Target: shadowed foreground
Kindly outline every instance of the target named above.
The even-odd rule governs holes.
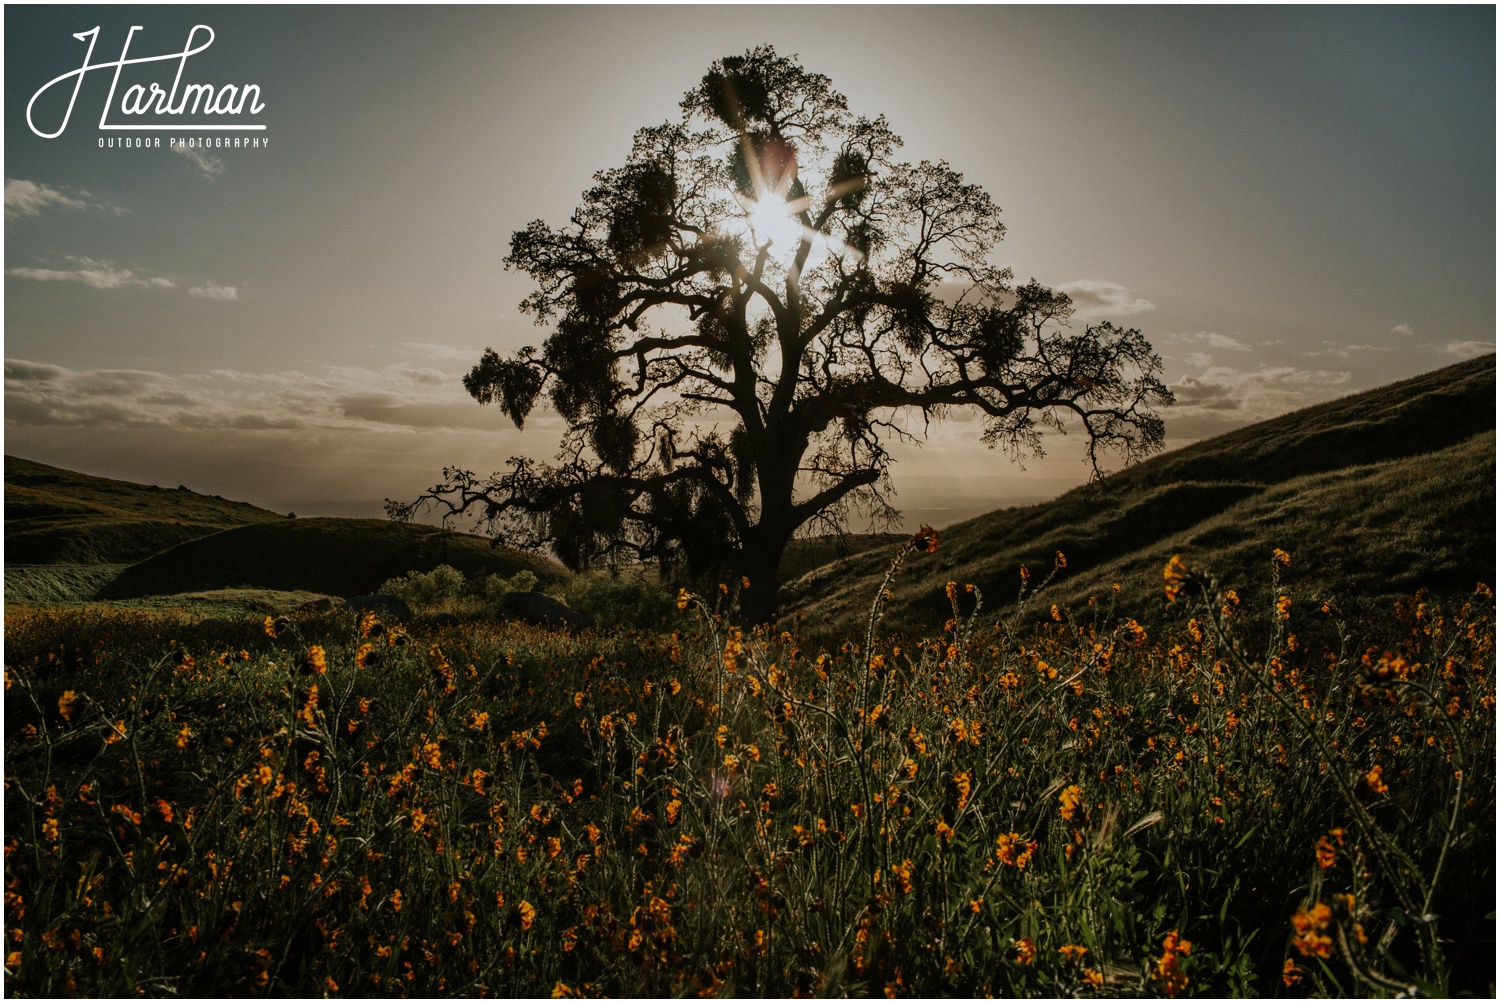
[[[622,995],[725,994],[1007,995],[1492,993],[1494,882],[1493,602],[1488,589],[1453,605],[1410,598],[1356,622],[1296,585],[1297,564],[1265,557],[1258,577],[1276,603],[1257,607],[1178,576],[1168,624],[1150,633],[1103,602],[1087,602],[1038,627],[989,629],[970,616],[978,594],[950,584],[953,622],[921,643],[868,650],[862,633],[826,648],[728,630],[704,610],[693,632],[567,634],[479,624],[405,630],[327,616],[204,629],[170,616],[106,611],[18,612],[6,617],[7,992],[15,995],[246,994]],[[942,583],[910,576],[897,587],[942,593]]]

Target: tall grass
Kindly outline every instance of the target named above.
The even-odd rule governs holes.
[[[1184,612],[1159,636],[1113,611],[1109,595],[1032,627],[985,621],[979,592],[950,582],[951,620],[928,638],[904,643],[879,636],[879,596],[866,635],[831,644],[733,627],[707,598],[681,596],[699,626],[673,634],[593,630],[580,635],[482,623],[425,634],[327,615],[204,635],[162,618],[91,612],[32,612],[6,617],[6,991],[16,994],[979,995],[1492,992],[1494,813],[1494,605],[1487,589],[1455,608],[1415,596],[1376,621],[1345,623],[1331,597],[1300,594],[1279,558],[1265,568],[1278,603],[1250,610],[1207,578],[1174,565],[1166,580]]]

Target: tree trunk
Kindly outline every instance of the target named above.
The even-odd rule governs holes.
[[[752,626],[774,624],[779,600],[780,564],[788,539],[783,535],[778,542],[768,539],[752,540],[743,553],[744,576],[749,580],[749,588],[741,590],[739,599],[741,614],[746,623]]]

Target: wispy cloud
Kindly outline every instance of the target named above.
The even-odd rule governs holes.
[[[1231,336],[1207,331],[1200,331],[1195,333],[1181,334],[1167,334],[1160,340],[1191,345],[1204,345],[1211,348],[1244,352],[1251,351],[1251,347]]]
[[[1308,357],[1324,357],[1340,359],[1350,359],[1357,352],[1387,352],[1393,349],[1389,346],[1380,346],[1369,344],[1356,344],[1342,345],[1329,341],[1324,341],[1325,348],[1305,353]]]
[[[415,343],[403,342],[400,347],[434,358],[465,363],[472,365],[477,362],[482,354],[480,348],[470,347],[463,348],[433,343]]]
[[[1411,336],[1415,334],[1414,328],[1410,324],[1402,323],[1395,326],[1391,329],[1391,333],[1400,335]]]
[[[1496,344],[1492,341],[1477,341],[1468,340],[1451,342],[1443,348],[1446,353],[1467,359],[1496,352]]]
[[[5,219],[12,219],[39,215],[48,209],[58,207],[79,210],[85,209],[88,205],[84,201],[70,197],[57,189],[28,180],[7,178],[5,182]]]
[[[402,363],[377,370],[359,367],[327,367],[319,376],[300,372],[255,373],[227,369],[179,376],[143,370],[74,370],[51,364],[18,359],[5,360],[5,418],[7,427],[141,428],[164,427],[221,431],[404,429],[410,431],[453,430],[503,430],[507,422],[498,408],[482,408],[465,394],[457,375]]]
[[[216,155],[210,154],[199,148],[173,143],[170,148],[174,152],[184,156],[200,174],[210,179],[224,172],[227,168],[225,161]]]
[[[1193,438],[1219,433],[1230,428],[1259,421],[1331,399],[1345,392],[1352,373],[1346,371],[1312,370],[1286,366],[1264,366],[1249,371],[1222,366],[1209,366],[1198,376],[1187,376],[1171,386],[1178,402],[1166,415],[1172,435]]]
[[[179,289],[179,280],[167,277],[143,275],[132,269],[88,257],[67,255],[63,258],[75,267],[67,268],[21,266],[7,269],[6,274],[16,278],[42,282],[74,282],[99,290],[140,289]],[[239,286],[206,281],[185,289],[189,296],[220,301],[236,301],[239,297]]]
[[[233,301],[238,299],[238,292],[236,286],[220,285],[208,281],[205,285],[188,288],[188,294],[196,297],[227,301]]]
[[[99,290],[110,290],[132,288],[167,289],[176,288],[176,282],[169,278],[141,275],[128,268],[117,267],[114,263],[90,258],[68,256],[67,260],[81,267],[69,269],[26,267],[15,267],[7,269],[6,274],[19,278],[45,282],[76,282]]]
[[[1155,310],[1155,305],[1148,300],[1138,296],[1130,289],[1118,283],[1086,279],[1080,279],[1058,285],[1056,289],[1067,294],[1081,313],[1094,314],[1131,315]]]
[[[90,209],[109,213],[122,214],[128,211],[119,206],[100,201],[90,201],[94,198],[88,191],[78,190],[71,193],[43,184],[28,180],[8,178],[5,183],[5,218],[9,220],[38,216],[51,209],[60,208],[80,211]]]

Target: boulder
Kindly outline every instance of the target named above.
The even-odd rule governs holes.
[[[399,597],[385,594],[368,595],[352,597],[346,600],[342,609],[358,613],[371,612],[382,618],[410,622],[413,618],[412,611],[406,602]]]
[[[434,627],[441,629],[456,627],[460,625],[459,619],[453,614],[446,612],[440,612],[433,617],[432,623]]]
[[[303,604],[297,607],[296,611],[303,613],[316,613],[327,612],[332,609],[332,601],[327,598],[321,598]]]
[[[510,592],[503,596],[500,603],[501,612],[508,617],[543,626],[584,628],[594,626],[595,622],[592,617],[574,610],[543,592],[534,590],[527,592]]]

